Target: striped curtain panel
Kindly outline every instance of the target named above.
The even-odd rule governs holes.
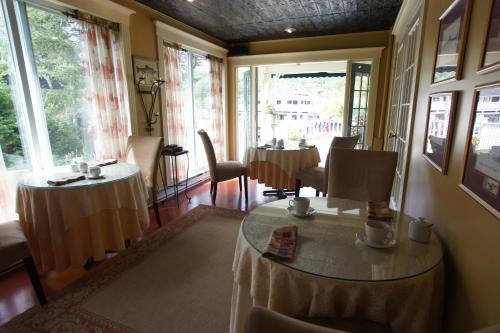
[[[164,42],[163,53],[163,61],[165,77],[166,114],[167,120],[167,143],[186,147],[187,140],[185,126],[186,126],[183,114],[183,95],[182,86],[181,63],[181,46],[177,44]],[[178,180],[186,179],[186,168],[184,158],[177,158]]]
[[[92,124],[92,134],[96,158],[98,160],[113,158],[124,160],[127,138],[130,134],[129,119],[129,107],[124,67],[124,57],[121,36],[118,30],[108,26],[82,21],[82,54],[84,66],[84,73],[88,94],[88,99],[94,109]]]
[[[209,56],[210,68],[210,93],[209,100],[211,119],[211,129],[209,134],[212,140],[217,160],[217,161],[225,161],[225,133],[223,105],[223,85],[222,81],[223,67],[223,60],[213,56]]]

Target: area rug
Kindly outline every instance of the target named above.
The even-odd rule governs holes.
[[[229,328],[230,307],[233,277],[231,270],[236,240],[240,224],[246,212],[200,205],[123,252],[101,264],[81,280],[51,298],[45,307],[37,306],[18,316],[0,328],[0,332],[201,332],[227,332]]]

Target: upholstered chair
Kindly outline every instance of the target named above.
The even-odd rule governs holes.
[[[148,191],[148,200],[153,206],[158,226],[161,226],[161,220],[159,212],[157,195],[158,191],[157,182],[157,175],[160,157],[164,142],[162,137],[144,136],[129,136],[127,141],[126,156],[126,162],[137,165],[140,170]]]
[[[21,261],[23,262],[35,291],[40,304],[46,304],[47,302],[43,288],[33,259],[26,239],[18,221],[8,221],[10,222],[0,223],[0,273],[8,270]]]
[[[212,199],[212,203],[215,205],[217,193],[217,184],[220,182],[232,179],[238,177],[239,179],[239,185],[240,193],[242,190],[242,178],[244,178],[244,188],[245,200],[248,201],[248,184],[247,167],[238,161],[217,162],[215,152],[209,135],[203,129],[198,131],[199,134],[203,143],[207,158],[209,168],[209,172],[211,180],[211,186],[210,191]]]
[[[364,332],[379,333],[391,332],[390,326],[365,320],[336,318],[321,318],[316,319],[308,318],[298,319],[287,316],[255,305],[252,309],[245,323],[245,333],[275,333],[279,332],[294,333],[343,333],[347,332],[358,333]]]
[[[375,151],[333,148],[331,152],[330,157],[328,176],[328,196],[363,201],[382,202],[384,201],[389,202],[391,192],[397,163],[397,153],[386,151]]]
[[[296,178],[295,195],[297,198],[300,194],[300,187],[312,187],[316,189],[316,196],[319,196],[319,192],[323,192],[323,196],[326,196],[327,188],[327,173],[329,161],[330,152],[333,147],[353,149],[359,141],[360,135],[345,137],[334,137],[331,143],[325,163],[325,167],[318,166],[304,169],[297,173]]]

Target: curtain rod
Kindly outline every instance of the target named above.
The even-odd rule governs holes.
[[[218,61],[223,62],[223,59],[219,57],[209,54],[201,55],[188,49],[184,48],[181,44],[173,42],[163,41],[163,45],[167,47],[169,47],[180,50],[181,51],[195,53],[200,56],[204,56],[205,58],[210,60],[211,59]]]
[[[99,17],[94,16],[88,13],[82,12],[78,10],[70,10],[72,11],[67,11],[63,12],[63,14],[74,19],[101,26],[112,30],[119,31],[120,29],[120,24],[115,22],[110,21]]]

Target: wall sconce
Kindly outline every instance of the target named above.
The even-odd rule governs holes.
[[[160,87],[166,82],[159,78],[154,80],[152,86],[145,86],[145,78],[141,77],[136,83],[137,91],[139,93],[142,107],[146,117],[147,125],[146,130],[151,134],[154,129],[152,125],[156,124],[158,120],[159,113],[154,111],[155,103]],[[151,102],[148,108],[146,105],[146,102],[143,95],[151,95]]]

